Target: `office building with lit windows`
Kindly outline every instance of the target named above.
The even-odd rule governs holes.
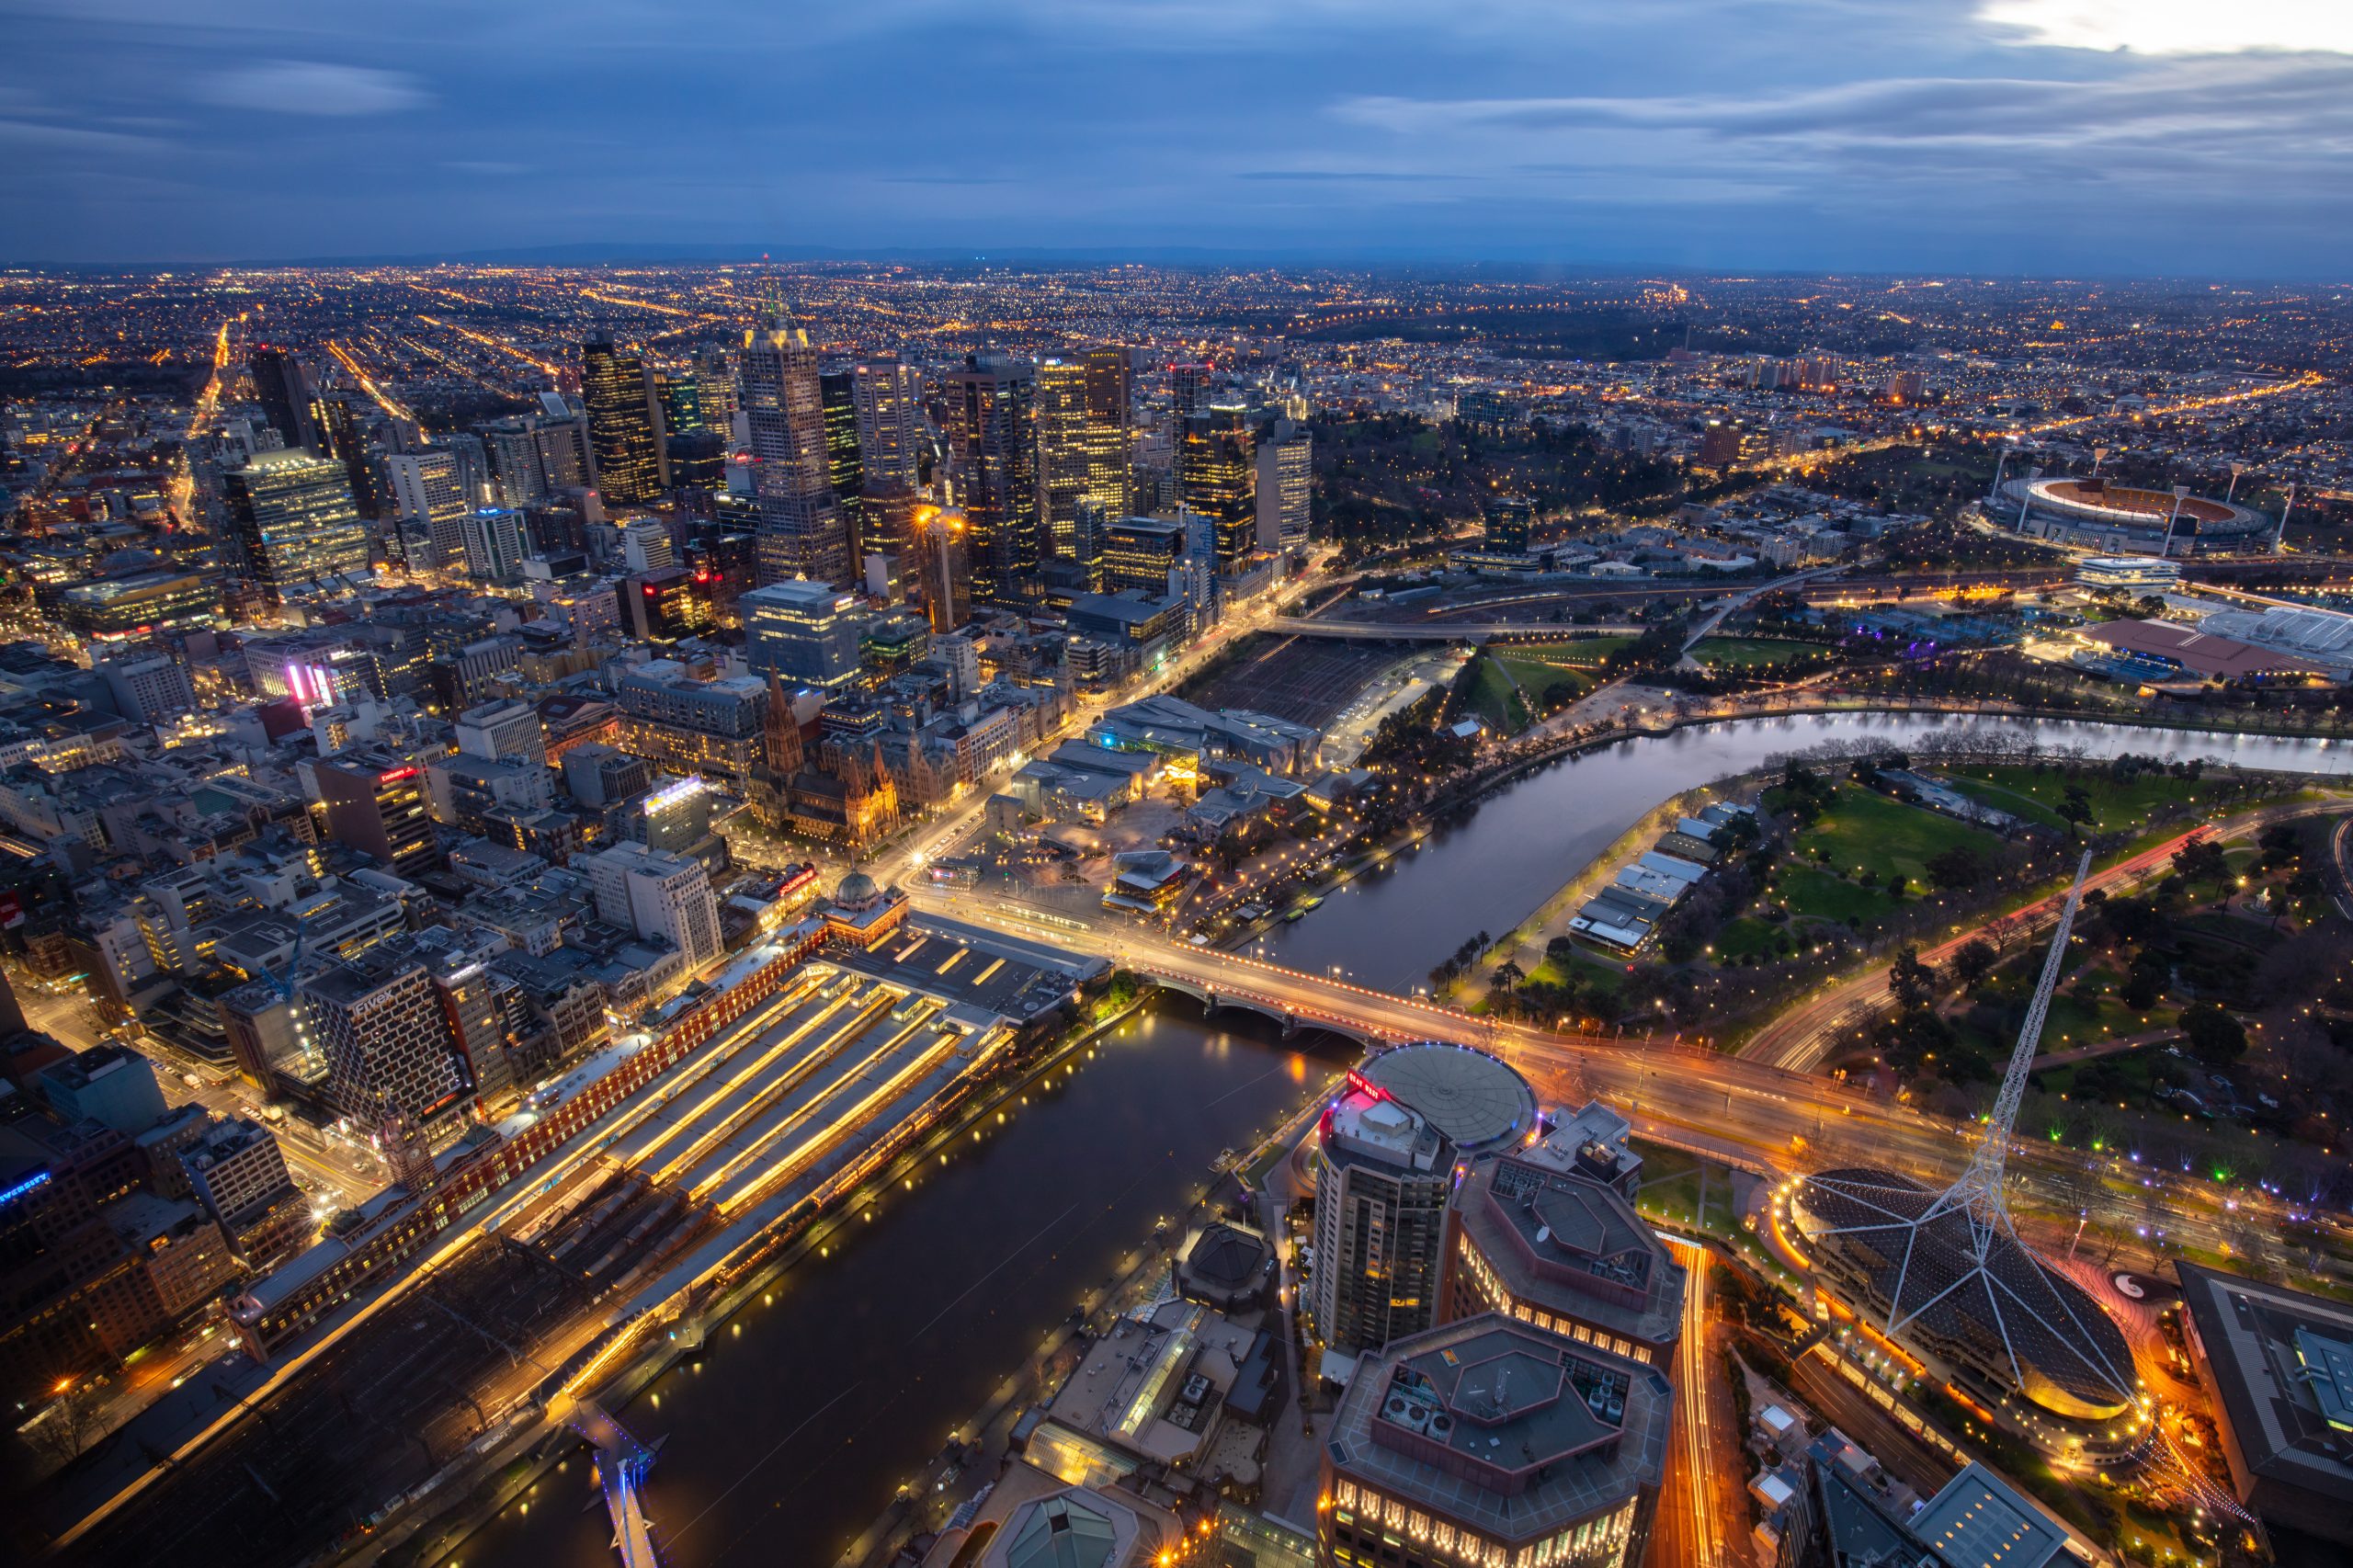
[[[1259,549],[1271,552],[1294,552],[1306,549],[1312,526],[1313,445],[1309,432],[1280,421],[1272,437],[1259,444],[1256,455],[1256,542]]]
[[[394,753],[373,748],[343,752],[314,764],[314,774],[327,811],[330,832],[335,839],[374,856],[400,876],[418,876],[442,864],[422,768]]]
[[[1323,1437],[1316,1552],[1319,1568],[1630,1568],[1643,1562],[1664,1477],[1676,1395],[1663,1370],[1499,1314],[1486,1313],[1406,1336],[1361,1359]]]
[[[221,596],[217,582],[208,574],[162,569],[72,585],[59,595],[60,616],[65,625],[87,641],[100,642],[148,636],[157,631],[210,627],[220,618]]]
[[[860,634],[866,620],[858,598],[822,583],[799,580],[773,584],[743,595],[738,604],[745,626],[746,660],[756,673],[773,672],[788,684],[825,691],[835,691],[855,683],[860,676]]]
[[[262,452],[222,475],[235,544],[243,556],[244,570],[269,605],[281,605],[290,592],[319,580],[366,572],[369,563],[368,535],[357,514],[344,465],[296,449]]]
[[[823,385],[815,351],[804,329],[789,324],[773,310],[759,327],[747,331],[739,363],[742,406],[748,431],[757,511],[758,578],[764,584],[804,577],[829,584],[847,584],[852,576],[849,540],[834,492]]]
[[[708,773],[740,781],[763,761],[766,753],[768,687],[761,677],[749,676],[702,681],[693,680],[684,665],[671,661],[654,661],[620,677],[615,696],[622,715],[615,743],[620,749],[676,773]]]
[[[654,501],[668,483],[660,405],[654,381],[642,356],[620,351],[608,335],[589,337],[582,346],[582,400],[585,404],[597,486],[608,505],[645,506]]]
[[[474,509],[460,476],[457,454],[446,449],[389,455],[382,461],[391,484],[393,508],[404,540],[423,539],[426,548],[408,553],[409,568],[461,573],[466,569],[465,520]]]
[[[1132,589],[1155,597],[1172,593],[1172,573],[1180,572],[1186,556],[1187,538],[1185,526],[1179,521],[1131,517],[1107,520],[1103,527],[1102,562],[1103,591],[1110,595]]]
[[[1115,346],[1093,349],[1082,355],[1049,357],[1038,362],[1035,385],[1035,412],[1045,551],[1049,558],[1080,566],[1089,590],[1099,581],[1099,535],[1086,528],[1085,509],[1091,504],[1097,517],[1120,517],[1130,511],[1132,489],[1131,470],[1132,388],[1128,349]]]
[[[1671,1369],[1681,1325],[1686,1271],[1619,1190],[1578,1169],[1562,1169],[1543,1159],[1508,1154],[1475,1165],[1453,1192],[1440,1288],[1440,1321],[1452,1321],[1495,1311],[1651,1365]]]
[[[920,377],[914,368],[889,357],[859,363],[850,370],[863,483],[868,493],[913,494],[921,484],[921,455],[926,434]]]
[[[954,495],[967,520],[972,602],[981,608],[1025,608],[1035,603],[1040,586],[1039,574],[1042,555],[1032,419],[1035,373],[1028,362],[992,353],[974,353],[943,379],[948,413],[946,433]]]
[[[858,429],[854,371],[843,370],[821,373],[819,381],[828,481],[842,523],[851,577],[864,551],[865,525],[862,496],[865,483]]]
[[[299,992],[309,1032],[330,1068],[324,1092],[330,1106],[360,1126],[374,1128],[389,1110],[438,1144],[455,1133],[444,1126],[462,1111],[470,1088],[445,1015],[424,962],[413,960],[368,969],[342,961],[302,980]]]
[[[1190,512],[1211,519],[1215,531],[1215,555],[1219,573],[1234,571],[1256,546],[1256,524],[1255,438],[1245,405],[1234,402],[1216,402],[1186,416],[1175,457],[1179,502]]]

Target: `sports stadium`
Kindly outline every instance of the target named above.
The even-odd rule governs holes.
[[[2274,520],[2253,508],[2210,497],[2184,495],[2178,501],[2171,491],[2111,484],[2097,477],[2017,478],[2002,485],[2008,510],[2003,520],[2026,534],[2063,544],[2111,552],[2180,556],[2262,552],[2268,548]]]
[[[2087,1457],[2123,1451],[2132,1440],[2138,1382],[2129,1347],[2118,1327],[2083,1288],[2031,1254],[2005,1225],[1986,1233],[1983,1250],[1965,1208],[1938,1206],[1939,1192],[1896,1173],[1842,1167],[1801,1180],[1790,1209],[1824,1286],[1959,1392],[2003,1414],[2009,1425],[2051,1451],[2079,1450]]]

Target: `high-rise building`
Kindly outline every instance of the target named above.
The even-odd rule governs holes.
[[[518,576],[530,550],[525,514],[508,506],[485,506],[471,509],[460,522],[463,565],[468,576],[479,581],[494,583],[508,582]]]
[[[500,504],[518,509],[542,505],[549,497],[548,477],[542,460],[539,430],[531,420],[509,417],[479,427],[489,462],[493,485]]]
[[[597,485],[608,504],[651,505],[668,485],[660,405],[651,374],[642,356],[619,352],[608,335],[599,334],[582,345],[582,390],[595,465]]]
[[[40,1069],[34,1076],[40,1095],[68,1124],[88,1119],[130,1135],[143,1132],[164,1115],[166,1106],[153,1062],[144,1055],[121,1044],[103,1043]]]
[[[734,366],[726,348],[721,345],[707,346],[699,357],[695,376],[703,425],[732,449],[735,438],[733,431],[739,403]]]
[[[826,448],[828,479],[849,547],[852,578],[863,552],[866,531],[862,502],[864,481],[858,426],[854,371],[847,369],[820,374],[820,389]]]
[[[1309,1295],[1315,1331],[1326,1345],[1344,1355],[1376,1350],[1396,1337],[1419,1332],[1436,1321],[1448,1204],[1456,1149],[1428,1119],[1352,1074],[1348,1088],[1324,1116],[1320,1138],[1315,1226],[1316,1263]]]
[[[665,434],[672,437],[702,431],[707,427],[699,379],[690,372],[654,371],[654,384]]]
[[[953,631],[971,619],[972,597],[971,542],[968,520],[961,511],[943,510],[935,512],[924,525],[915,549],[922,561],[921,585],[927,619],[934,634]]]
[[[787,324],[774,307],[759,327],[747,331],[738,372],[748,432],[759,518],[759,577],[763,584],[801,577],[839,586],[854,580],[848,540],[833,489],[823,392],[815,351],[803,329]]]
[[[875,494],[914,493],[921,486],[920,465],[926,433],[921,381],[915,369],[890,357],[859,363],[851,371],[861,467],[867,489]]]
[[[1522,496],[1504,494],[1491,497],[1485,506],[1483,540],[1487,551],[1506,554],[1526,554],[1529,551],[1533,523],[1533,506],[1529,499]]]
[[[1217,375],[1208,364],[1192,363],[1169,366],[1172,410],[1176,428],[1181,432],[1184,422],[1189,415],[1208,406],[1211,395],[1217,385]]]
[[[470,1089],[443,1011],[424,962],[414,960],[365,968],[339,961],[304,979],[298,988],[308,1030],[329,1066],[325,1095],[334,1109],[363,1125],[374,1126],[388,1108],[412,1127],[429,1129],[461,1108]]]
[[[1091,504],[1103,517],[1125,515],[1131,506],[1131,380],[1128,349],[1117,346],[1092,349],[1083,356],[1049,358],[1039,363],[1036,381],[1036,415],[1042,519],[1048,555],[1080,566],[1090,592],[1099,577],[1099,562],[1079,520],[1081,503]]]
[[[343,464],[290,449],[259,453],[222,475],[234,534],[247,573],[270,605],[281,604],[290,591],[320,579],[366,571],[369,561],[367,533],[357,515]]]
[[[464,710],[454,720],[454,737],[460,752],[490,760],[518,761],[543,769],[548,766],[545,729],[537,709],[526,701],[505,699]]]
[[[287,349],[265,346],[250,350],[246,362],[260,403],[270,426],[278,432],[287,449],[318,449],[321,441],[311,415],[312,399],[298,359]]]
[[[1216,534],[1215,552],[1220,571],[1231,571],[1248,556],[1256,543],[1256,523],[1255,442],[1245,406],[1236,402],[1216,402],[1186,415],[1176,456],[1179,502],[1188,510],[1211,519]]]
[[[1489,1313],[1402,1338],[1360,1358],[1336,1410],[1319,1428],[1321,1473],[1316,1518],[1318,1568],[1379,1563],[1384,1568],[1461,1568],[1466,1564],[1635,1568],[1643,1562],[1665,1472],[1676,1393],[1663,1371],[1498,1313]]]
[[[595,452],[586,420],[561,393],[551,392],[539,394],[540,412],[535,423],[541,465],[550,495],[593,485],[597,481]]]
[[[743,595],[738,602],[745,635],[745,657],[755,672],[774,672],[789,685],[832,692],[855,683],[860,676],[860,631],[864,622],[858,597],[821,583],[797,580],[772,584]]]
[[[335,840],[371,854],[401,876],[417,876],[442,863],[421,767],[391,752],[364,748],[347,751],[317,762],[313,768]]]
[[[620,677],[614,697],[622,714],[616,744],[622,749],[678,773],[705,773],[737,780],[747,777],[766,754],[768,687],[760,677],[746,676],[707,681],[691,680],[684,665],[672,661],[655,661]]]
[[[323,444],[322,453],[344,465],[356,511],[363,519],[378,517],[380,501],[366,436],[365,414],[351,393],[332,393],[314,401],[312,414]]]
[[[945,378],[949,461],[955,497],[967,520],[973,603],[987,608],[1026,608],[1038,597],[1041,550],[1031,415],[1035,380],[1029,364],[1002,355],[975,353]]]
[[[1115,594],[1133,588],[1155,598],[1172,593],[1172,573],[1179,572],[1186,557],[1186,525],[1178,520],[1131,517],[1107,520],[1102,535],[1103,592]]]
[[[599,918],[642,937],[663,936],[681,953],[689,976],[719,957],[722,949],[716,901],[703,865],[689,858],[628,841],[590,856],[585,866]]]
[[[389,455],[383,464],[391,483],[394,514],[407,530],[421,530],[429,544],[429,560],[410,562],[411,568],[426,567],[436,571],[460,572],[465,570],[464,519],[473,509],[466,495],[456,454],[444,448],[421,452]]]
[[[1313,451],[1310,433],[1286,420],[1279,422],[1272,437],[1259,444],[1256,453],[1256,543],[1263,551],[1288,553],[1306,549],[1312,524]]]

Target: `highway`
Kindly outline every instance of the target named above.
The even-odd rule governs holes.
[[[1941,1187],[1964,1166],[1977,1129],[1779,1064],[1708,1051],[1654,1036],[1620,1038],[1569,1034],[1479,1017],[1446,1006],[1155,936],[1135,928],[1043,924],[998,898],[926,888],[913,894],[916,906],[1109,960],[1148,977],[1213,994],[1221,1001],[1345,1031],[1371,1041],[1437,1040],[1492,1051],[1523,1073],[1545,1105],[1574,1104],[1599,1097],[1630,1116],[1639,1135],[1761,1172],[1790,1174],[1853,1164],[1894,1170]],[[2256,1193],[2232,1190],[2236,1214],[2224,1211],[2225,1194],[2208,1183],[2024,1138],[2011,1149],[2014,1190],[2056,1174],[2129,1185],[2167,1209],[2166,1233],[2174,1243],[2218,1252],[2245,1232],[2248,1211],[2275,1207]]]
[[[1741,1456],[1743,1442],[1725,1375],[1710,1342],[1708,1301],[1714,1261],[1709,1251],[1676,1236],[1663,1235],[1688,1270],[1681,1329],[1676,1353],[1677,1403],[1667,1464],[1646,1561],[1657,1568],[1745,1568],[1750,1560],[1741,1479],[1747,1468]]]

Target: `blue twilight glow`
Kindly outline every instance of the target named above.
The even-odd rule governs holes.
[[[2353,209],[2353,7],[2256,0],[2234,6],[2086,6],[2078,0],[1534,0],[1273,6],[1256,0],[1012,0],[980,7],[890,0],[844,8],[718,0],[688,9],[607,0],[420,0],[405,7],[0,0],[9,43],[0,68],[0,201],[40,219],[6,227],[0,260],[195,260],[448,256],[539,259],[910,254],[961,260],[1029,251],[1118,257],[1483,258],[1629,267],[2334,277]]]

